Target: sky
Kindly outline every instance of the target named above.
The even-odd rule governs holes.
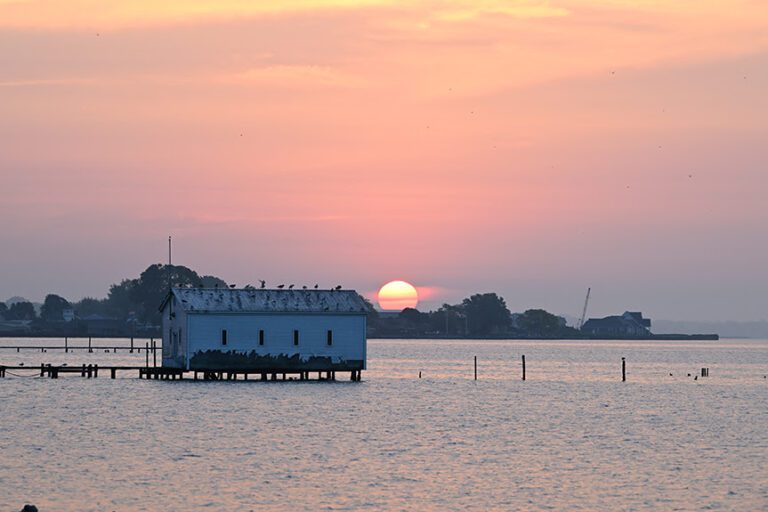
[[[84,296],[104,297],[110,285],[167,259],[167,236],[174,237],[174,262],[240,285],[291,283],[354,288],[369,296],[389,280],[402,279],[418,286],[424,310],[480,292],[499,292],[513,312],[539,306],[559,314],[580,315],[587,286],[592,288],[589,317],[640,309],[649,317],[685,320],[755,320],[768,318],[768,143],[768,3],[761,0],[353,0],[219,1],[0,0],[0,298],[20,295],[36,301],[53,292],[75,301]]]

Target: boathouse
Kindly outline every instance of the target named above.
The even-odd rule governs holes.
[[[349,371],[358,378],[366,363],[366,304],[354,290],[280,289],[172,288],[160,307],[163,321],[162,366],[195,371],[228,371],[286,373],[326,372]]]

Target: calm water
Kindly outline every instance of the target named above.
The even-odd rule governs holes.
[[[45,510],[577,510],[768,510],[768,340],[701,342],[399,341],[373,340],[369,342],[369,368],[362,383],[171,382],[65,376],[57,380],[9,376],[0,383],[0,510],[18,510],[27,501]],[[144,364],[144,354],[1,352],[0,363],[57,363]],[[520,381],[520,354],[526,354],[528,381]],[[628,382],[621,383],[620,357],[627,357]],[[472,381],[472,357],[479,356],[479,381]],[[710,377],[692,380],[701,367],[710,367]],[[0,338],[0,345],[23,342]]]

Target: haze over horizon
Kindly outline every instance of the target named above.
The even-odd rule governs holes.
[[[641,309],[650,318],[693,320],[754,320],[767,319],[768,163],[768,3],[752,1],[562,0],[481,1],[341,0],[118,2],[0,0],[0,242],[0,300],[16,295],[39,301],[49,292],[75,300],[87,296],[104,297],[110,284],[136,276],[151,263],[166,262],[167,235],[174,236],[174,263],[242,285],[256,282],[343,285],[371,295],[385,282],[402,278],[426,292],[426,309],[479,292],[499,292],[513,312],[539,306],[560,314],[579,315],[587,287],[593,287],[590,317]]]

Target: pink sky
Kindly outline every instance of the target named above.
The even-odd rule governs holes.
[[[532,306],[577,315],[588,285],[593,288],[592,315],[640,309],[653,318],[704,319],[762,319],[768,317],[768,206],[768,3],[759,1],[485,0],[353,0],[109,2],[34,0],[0,1],[0,299],[19,294],[38,301],[49,291],[74,299],[105,295],[109,284],[136,275],[149,264],[165,260],[167,235],[174,235],[176,262],[236,283],[342,284],[370,294],[387,281],[401,278],[432,291],[425,307],[456,301],[472,292],[497,291],[515,312]]]

